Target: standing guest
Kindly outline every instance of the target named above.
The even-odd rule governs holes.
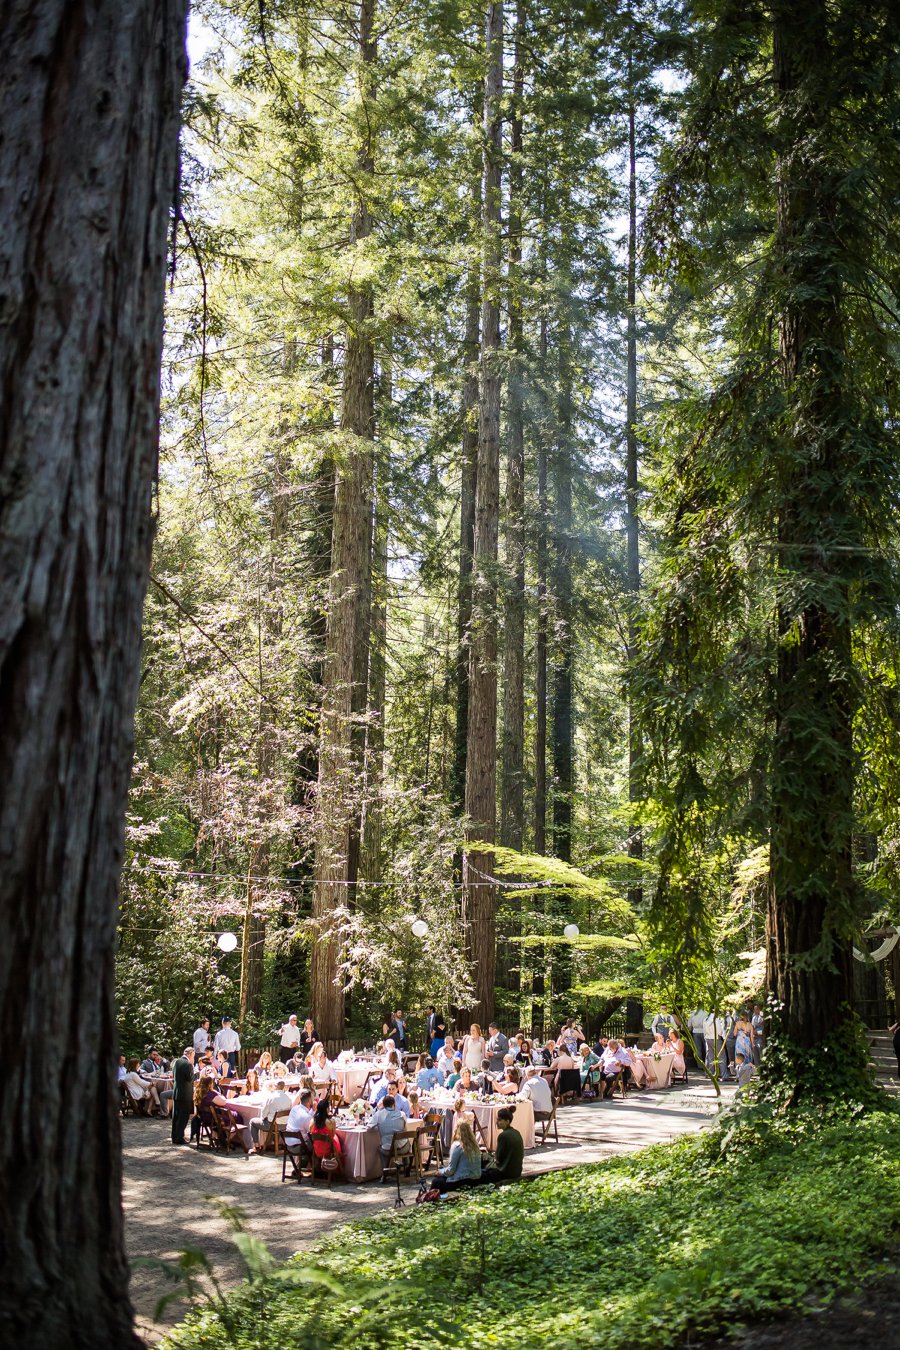
[[[745,1063],[753,1063],[753,1040],[755,1035],[751,1022],[743,1010],[738,1015],[734,1027],[734,1037],[735,1063],[737,1053],[741,1053]]]
[[[755,1032],[753,1043],[753,1055],[754,1065],[760,1065],[764,1039],[764,1016],[762,1007],[755,1003],[751,1023]],[[898,1072],[900,1072],[900,1047],[895,1045],[898,1057]]]
[[[704,1063],[706,1058],[706,1051],[704,1029],[707,1018],[707,1012],[701,1008],[696,1008],[691,1014],[688,1021],[688,1025],[695,1058],[698,1065]]]
[[[431,1043],[433,1039],[433,1028],[435,1016],[436,1015],[434,1005],[426,1005],[424,1012],[425,1012],[426,1023],[425,1040],[426,1050],[430,1048]]]
[[[185,1145],[184,1132],[193,1108],[194,1050],[192,1046],[186,1048],[181,1056],[174,1061],[173,1068],[174,1083],[173,1091],[172,1132],[171,1137],[173,1145]]]
[[[436,1058],[441,1047],[444,1043],[447,1032],[446,1022],[442,1014],[435,1012],[432,1030],[432,1038],[430,1046],[430,1053],[432,1060]]]
[[[706,1053],[706,1063],[707,1071],[715,1077],[714,1064],[718,1063],[718,1077],[720,1081],[725,1078],[727,1071],[727,1061],[725,1048],[726,1024],[724,1018],[710,1013],[704,1025],[704,1034]]]
[[[280,1039],[279,1060],[285,1064],[292,1058],[300,1043],[301,1032],[296,1014],[291,1014],[286,1023],[282,1024],[280,1032]]]
[[[215,1055],[221,1050],[225,1050],[232,1068],[237,1069],[237,1054],[241,1047],[239,1036],[232,1026],[230,1017],[226,1015],[222,1019],[221,1029],[216,1033],[213,1047]]]
[[[434,1188],[442,1194],[456,1189],[464,1183],[479,1182],[481,1175],[481,1153],[471,1126],[465,1121],[461,1121],[458,1127],[456,1138],[452,1144],[447,1165],[436,1173],[434,1180]]]
[[[482,1061],[486,1053],[486,1043],[479,1024],[472,1022],[468,1035],[464,1037],[461,1054],[463,1064],[468,1067],[474,1072],[478,1072]]]
[[[203,1018],[193,1034],[193,1047],[197,1059],[208,1052],[212,1045],[212,1040],[209,1033],[209,1018]]]
[[[524,1143],[521,1134],[512,1126],[514,1107],[504,1107],[497,1114],[497,1124],[499,1135],[495,1152],[495,1164],[482,1171],[480,1181],[486,1184],[519,1180],[522,1175],[524,1156]]]
[[[265,1147],[259,1143],[260,1132],[268,1133],[272,1129],[276,1116],[280,1113],[290,1111],[293,1105],[292,1098],[284,1089],[283,1082],[276,1080],[263,1102],[259,1117],[254,1118],[249,1122],[252,1141],[257,1153],[262,1153]]]
[[[737,1017],[732,1013],[728,1013],[725,1020],[726,1024],[725,1049],[729,1072],[733,1073],[736,1043],[736,1025]]]
[[[301,1052],[308,1057],[313,1046],[320,1040],[311,1018],[306,1018],[303,1027],[300,1031],[298,1045]]]
[[[491,1022],[488,1029],[489,1033],[486,1049],[486,1054],[490,1061],[490,1068],[495,1071],[501,1070],[503,1066],[503,1057],[509,1049],[509,1040],[500,1030],[496,1022]]]
[[[401,1009],[397,1009],[394,1013],[387,1035],[394,1040],[396,1048],[402,1053],[405,1053],[407,1048],[407,1024]]]
[[[653,1018],[651,1024],[651,1030],[654,1035],[658,1034],[662,1036],[664,1041],[668,1036],[669,1031],[674,1025],[674,1020],[668,1010],[666,1005],[661,1005],[660,1010]]]

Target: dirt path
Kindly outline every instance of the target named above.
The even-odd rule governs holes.
[[[202,1249],[225,1285],[237,1283],[242,1275],[241,1264],[219,1213],[206,1197],[220,1198],[241,1207],[251,1232],[263,1239],[276,1257],[285,1259],[338,1224],[393,1206],[393,1190],[374,1182],[363,1186],[281,1183],[281,1161],[269,1156],[220,1155],[205,1148],[172,1148],[168,1122],[130,1117],[123,1120],[125,1234],[129,1258],[176,1259],[182,1248]],[[569,1167],[600,1160],[694,1131],[709,1123],[716,1109],[712,1090],[706,1086],[635,1095],[624,1101],[576,1104],[559,1111],[559,1141],[527,1153],[525,1171]],[[153,1321],[156,1301],[170,1286],[159,1272],[139,1267],[132,1272],[131,1291],[141,1333],[150,1344],[183,1316],[184,1306],[171,1305],[160,1322]],[[407,1188],[407,1200],[412,1203],[416,1185]]]

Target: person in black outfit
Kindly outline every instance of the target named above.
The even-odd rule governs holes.
[[[498,1128],[500,1132],[495,1153],[495,1165],[482,1170],[481,1183],[486,1184],[515,1181],[521,1179],[524,1159],[524,1142],[521,1135],[512,1125],[514,1108],[503,1108],[498,1112],[497,1119]]]
[[[394,1041],[396,1049],[402,1053],[406,1053],[407,1047],[406,1021],[403,1017],[402,1010],[399,1009],[394,1012],[389,1028],[388,1037]]]
[[[176,1059],[173,1066],[174,1083],[171,1139],[173,1145],[185,1145],[184,1132],[193,1110],[194,1065],[194,1047],[186,1047],[182,1056]]]

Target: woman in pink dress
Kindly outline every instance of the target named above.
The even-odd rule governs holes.
[[[674,1054],[673,1072],[679,1075],[685,1074],[684,1044],[683,1041],[679,1036],[676,1030],[673,1027],[669,1032],[667,1049]]]

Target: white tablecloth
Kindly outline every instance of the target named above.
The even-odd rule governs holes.
[[[380,1132],[373,1127],[358,1126],[346,1128],[340,1126],[336,1132],[344,1152],[344,1166],[346,1179],[357,1183],[381,1178],[382,1166],[380,1154]],[[424,1127],[424,1120],[406,1120],[406,1133],[414,1134]]]

